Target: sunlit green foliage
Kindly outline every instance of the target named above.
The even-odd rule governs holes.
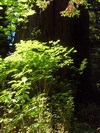
[[[70,54],[76,51],[73,48],[68,50],[68,48],[65,48],[59,44],[59,40],[55,42],[51,41],[48,43],[42,43],[35,40],[33,41],[29,40],[31,41],[21,41],[20,43],[16,44],[16,51],[12,54],[4,59],[0,59],[0,83],[1,87],[0,98],[0,105],[1,103],[0,109],[2,113],[0,120],[2,126],[1,131],[1,132],[6,133],[17,131],[16,132],[22,131],[20,132],[26,132],[26,131],[30,133],[32,132],[47,133],[53,131],[52,126],[52,121],[57,120],[54,124],[57,126],[57,130],[60,131],[63,129],[58,126],[64,122],[66,122],[69,126],[74,109],[73,98],[71,95],[71,90],[68,91],[68,88],[65,88],[64,93],[60,93],[54,94],[53,93],[54,97],[48,98],[48,97],[51,91],[55,91],[55,87],[53,86],[60,86],[55,84],[57,82],[53,75],[58,69],[63,67],[64,66],[69,67],[72,63],[73,65],[73,59],[71,59]],[[56,113],[52,113],[53,109],[53,106],[57,108],[53,111]],[[50,100],[53,100],[52,105],[51,103],[50,105]],[[69,127],[65,127],[66,131],[67,131]],[[53,104],[55,101],[55,105],[54,105]],[[53,117],[56,116],[58,117]],[[56,126],[55,129],[56,131]]]
[[[37,1],[33,0],[16,0],[18,1],[14,0],[1,0],[0,3],[0,10],[3,10],[3,8],[6,8],[5,14],[7,19],[7,27],[4,28],[2,25],[0,28],[0,30],[5,32],[6,35],[8,35],[10,31],[12,31],[16,30],[16,25],[18,25],[18,23],[22,22],[26,23],[24,22],[27,22],[27,17],[31,15],[34,15],[36,13],[34,9],[34,6],[39,6],[39,8],[43,8],[43,9],[47,7],[41,7],[42,2],[44,6],[46,3],[46,1],[38,0]],[[1,17],[0,19],[2,19]]]

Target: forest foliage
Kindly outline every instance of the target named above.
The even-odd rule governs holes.
[[[59,82],[57,81],[57,77],[53,77],[56,71],[57,73],[58,69],[65,67],[63,66],[70,67],[73,65],[73,60],[70,56],[71,53],[76,52],[73,48],[68,50],[68,48],[65,48],[59,44],[59,40],[55,42],[51,41],[48,43],[43,43],[33,40],[35,41],[26,41],[26,42],[22,40],[20,43],[16,44],[16,51],[12,54],[4,59],[0,59],[0,80],[1,88],[0,105],[1,103],[0,109],[2,113],[1,114],[0,123],[1,121],[1,131],[5,133],[10,132],[15,132],[13,131],[20,132],[18,131],[25,132],[37,132],[41,133],[54,132],[63,132],[67,130],[69,130],[74,109],[74,104],[71,87],[70,86],[70,82],[67,81],[67,84],[63,82]],[[84,67],[84,62],[82,67],[82,64],[80,70],[81,72]],[[56,127],[52,130],[52,126]],[[66,123],[68,124],[62,125],[59,124],[63,124]]]
[[[70,133],[72,128],[71,127],[72,122],[73,118],[74,106],[74,94],[79,75],[83,73],[83,71],[86,67],[87,62],[86,58],[80,65],[80,68],[76,68],[74,65],[74,61],[71,56],[77,51],[73,48],[69,49],[68,47],[63,47],[60,43],[60,41],[40,42],[37,40],[30,40],[26,41],[22,40],[19,43],[15,44],[15,52],[10,54],[4,59],[0,58],[0,85],[1,89],[0,94],[0,119],[1,127],[0,131],[3,133],[12,133],[16,132],[29,133]],[[43,12],[49,5],[51,1],[41,0],[0,0],[0,10],[5,12],[5,20],[2,20],[2,14],[0,17],[1,20],[5,22],[3,23],[5,24],[0,26],[1,33],[7,36],[9,35],[11,31],[16,31],[17,26],[21,23],[28,23],[28,17],[36,13],[35,8],[36,6]],[[87,1],[83,0],[70,0],[67,5],[66,9],[60,12],[61,16],[67,16],[72,17],[75,15],[79,15],[79,7],[82,5],[88,6]],[[74,77],[77,72],[76,81],[74,78],[70,80],[66,77],[62,81],[59,75],[59,70],[62,71],[66,69],[67,72],[70,68],[75,72],[73,73]]]

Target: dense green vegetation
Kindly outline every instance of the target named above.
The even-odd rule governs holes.
[[[53,76],[59,69],[65,67],[69,68],[73,67],[73,60],[70,56],[71,53],[76,52],[73,48],[71,49],[65,48],[59,44],[59,41],[55,42],[52,41],[48,43],[43,43],[36,41],[29,41],[22,41],[16,45],[16,51],[12,54],[4,59],[0,59],[0,73],[1,93],[0,100],[1,106],[0,108],[2,113],[0,118],[1,124],[1,132],[15,132],[13,131],[20,132],[18,131],[25,132],[37,132],[41,133],[48,132],[61,132],[70,131],[74,108],[74,103],[72,93],[72,87],[71,89],[72,84],[66,78],[66,82],[58,82],[59,78]],[[78,73],[82,73],[86,63],[85,59],[78,70],[77,68]]]
[[[12,54],[8,48],[3,56],[4,49],[2,49],[0,61],[0,132],[3,133],[96,133],[96,128],[100,129],[92,121],[99,121],[100,117],[99,113],[100,107],[95,103],[83,103],[79,106],[80,102],[76,100],[77,88],[81,81],[79,80],[84,76],[84,72],[88,65],[86,58],[79,57],[75,60],[80,60],[76,66],[77,62],[78,61],[74,61],[75,55],[82,52],[77,50],[72,46],[66,45],[62,46],[62,42],[60,40],[52,41],[39,41],[43,39],[36,40],[38,37],[38,35],[42,36],[41,28],[33,27],[34,30],[28,28],[27,32],[32,31],[29,39],[24,35],[26,31],[28,22],[33,20],[29,19],[36,14],[42,16],[42,12],[45,12],[52,2],[53,1],[39,0],[0,0],[0,34],[1,38],[0,43],[1,46],[6,44],[6,46],[10,47],[10,43],[14,49]],[[81,14],[81,8],[86,8],[91,5],[85,0],[68,0],[63,10],[59,11],[60,17],[73,17],[78,18]],[[90,12],[90,19],[91,17],[90,26],[90,41],[91,45],[96,43],[94,41],[99,42],[99,37],[98,32],[100,31],[96,28],[100,26],[100,25],[95,25],[93,19],[94,14]],[[19,33],[18,28],[23,30],[21,32],[22,36],[18,38],[16,37]],[[91,10],[95,3],[94,1],[90,8]],[[17,35],[12,37],[12,34],[16,32]],[[16,38],[14,43],[11,38]],[[99,79],[97,85],[100,86]],[[42,30],[46,31],[45,30],[44,26]],[[84,93],[89,93],[88,90]],[[91,66],[95,64],[94,61]],[[97,53],[96,57],[99,56]],[[34,24],[36,21],[34,19]]]
[[[36,41],[31,41],[31,40],[26,42],[22,41],[18,44],[16,44],[16,51],[11,55],[7,57],[3,60],[1,59],[0,71],[1,75],[0,80],[2,89],[0,99],[2,113],[1,123],[2,121],[2,127],[1,131],[6,132],[14,131],[16,128],[18,133],[21,129],[21,132],[46,132],[51,132],[52,130],[52,120],[57,122],[53,124],[59,124],[64,121],[66,121],[69,126],[70,122],[74,108],[73,98],[71,95],[71,90],[69,87],[68,90],[63,84],[62,82],[62,86],[63,93],[60,93],[60,89],[59,92],[55,92],[57,88],[61,83],[57,83],[57,79],[53,77],[54,72],[66,65],[68,68],[72,63],[73,65],[73,61],[69,55],[72,52],[74,52],[74,49],[67,50],[67,48],[63,48],[59,43],[58,41],[56,42],[49,42],[47,47],[47,43],[43,43]],[[56,109],[55,109],[53,114],[52,115],[53,107],[54,105]],[[66,119],[64,113],[66,113]],[[60,102],[63,101],[63,103]],[[63,86],[65,87],[64,89]]]

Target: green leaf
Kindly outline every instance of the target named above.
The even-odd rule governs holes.
[[[4,8],[0,6],[0,10],[2,10]]]

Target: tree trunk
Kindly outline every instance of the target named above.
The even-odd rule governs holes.
[[[82,102],[92,102],[94,101],[94,97],[92,96],[94,96],[92,86],[90,80],[91,82],[90,78],[91,72],[89,57],[90,59],[90,54],[89,37],[89,17],[88,12],[84,9],[82,7],[81,11],[81,14],[79,18],[76,18],[72,19],[71,24],[71,43],[75,48],[77,51],[76,57],[75,58],[75,62],[76,66],[80,66],[79,65],[83,59],[87,58],[88,59],[88,63],[87,67],[84,71],[79,80],[80,82],[77,88],[78,93],[77,91],[76,99],[77,103]]]

